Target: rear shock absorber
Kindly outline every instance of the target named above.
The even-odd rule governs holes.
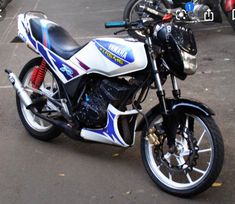
[[[47,70],[47,66],[48,66],[45,60],[43,59],[39,67],[34,67],[33,72],[31,78],[32,87],[36,89],[39,89],[45,77]]]

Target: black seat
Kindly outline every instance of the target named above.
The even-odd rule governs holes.
[[[81,46],[73,39],[67,31],[58,25],[50,21],[46,20],[46,22],[45,23],[41,22],[45,19],[36,18],[32,18],[31,20],[30,18],[30,24],[33,36],[37,40],[43,44],[49,49],[61,57],[67,60],[80,50]]]

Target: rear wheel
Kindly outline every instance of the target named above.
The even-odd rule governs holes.
[[[211,117],[206,117],[199,114],[195,114],[184,112],[182,118],[184,122],[180,123],[177,131],[175,143],[176,149],[174,153],[170,153],[167,143],[167,139],[164,133],[163,129],[161,129],[163,120],[160,114],[153,117],[150,122],[150,127],[158,129],[155,134],[160,144],[152,144],[152,143],[147,135],[147,130],[143,131],[141,142],[141,152],[145,168],[152,179],[160,188],[167,192],[178,196],[187,197],[197,194],[208,189],[217,178],[221,170],[223,162],[224,150],[223,141],[219,129],[214,121]]]
[[[16,96],[17,109],[21,120],[23,124],[26,129],[30,134],[32,136],[37,139],[45,141],[50,140],[58,136],[61,132],[56,127],[49,123],[38,117],[25,107],[25,106],[18,96]],[[31,77],[33,69],[40,66],[42,59],[41,57],[33,59],[26,64],[22,70],[19,76],[19,80],[20,80],[23,86],[31,97],[33,92],[32,90]],[[44,92],[51,97],[54,98],[58,97],[59,91],[59,86],[54,77],[52,73],[48,70],[47,71],[47,72],[43,82],[40,88],[40,91]],[[40,109],[44,110],[53,110],[55,107],[48,100],[45,105]]]

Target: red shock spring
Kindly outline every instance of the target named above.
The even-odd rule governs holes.
[[[45,77],[45,75],[47,71],[47,64],[45,60],[43,59],[39,67],[38,66],[34,67],[33,72],[31,78],[32,87],[36,89],[39,89]]]

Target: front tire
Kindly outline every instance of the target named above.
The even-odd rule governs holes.
[[[176,141],[177,153],[169,153],[168,150],[167,139],[162,139],[161,144],[157,147],[156,145],[150,144],[147,134],[146,128],[142,133],[141,144],[141,152],[144,165],[149,175],[156,185],[167,192],[182,197],[188,197],[202,192],[209,188],[217,178],[222,168],[224,155],[224,147],[222,137],[219,129],[212,117],[208,117],[195,113],[194,114],[185,112],[182,114],[185,119],[185,127],[181,128],[188,131],[181,133],[177,131]],[[159,114],[151,117],[149,123],[151,127],[162,127],[162,116]],[[186,121],[193,121],[193,126],[187,127]],[[158,138],[164,138],[164,133],[158,134]]]
[[[37,139],[44,141],[48,141],[55,138],[59,136],[61,132],[59,129],[34,115],[30,110],[27,110],[25,106],[18,96],[17,94],[16,96],[16,101],[18,113],[22,123],[31,136]],[[19,79],[24,87],[26,88],[30,86],[31,86],[30,78],[34,67],[39,67],[43,58],[39,57],[33,59],[26,64],[23,68],[19,76]],[[58,85],[55,80],[52,73],[48,70],[45,77],[44,81],[40,89],[43,90],[47,91],[47,95],[49,93],[50,89],[44,86],[43,84],[46,84],[45,80],[50,81],[49,79],[51,76],[53,81],[51,87],[55,87],[51,90],[51,95],[55,94],[59,90]],[[30,91],[29,93],[28,91],[29,95],[31,95]]]

